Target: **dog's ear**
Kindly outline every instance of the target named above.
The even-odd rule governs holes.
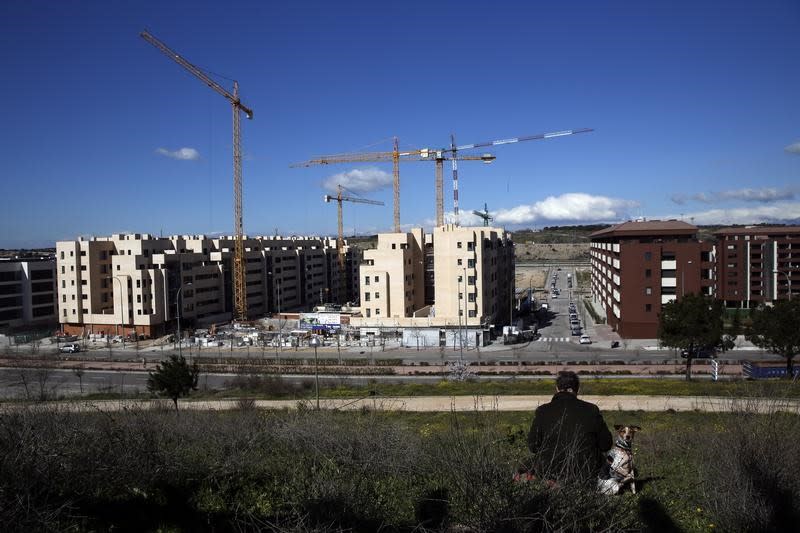
[[[630,426],[630,429],[634,431],[641,431],[641,427],[637,426]]]
[[[625,427],[625,426],[617,424],[615,424],[614,427],[615,430],[618,431],[619,431]]]

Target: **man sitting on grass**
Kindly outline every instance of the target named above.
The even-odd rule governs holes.
[[[597,406],[577,398],[580,383],[577,374],[571,371],[560,371],[556,380],[556,392],[551,401],[537,408],[528,437],[528,448],[534,456],[533,463],[535,474],[541,479],[547,480],[550,485],[568,483],[579,483],[584,484],[595,483],[598,475],[604,465],[604,452],[610,449],[613,443],[612,436]]]

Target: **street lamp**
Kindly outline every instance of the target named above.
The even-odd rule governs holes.
[[[180,320],[181,318],[181,309],[182,307],[180,298],[182,290],[185,287],[182,285],[178,290],[176,294],[177,327],[178,341],[179,352],[179,356],[182,357],[182,341]],[[191,286],[193,283],[186,283],[186,286]]]
[[[774,275],[779,273],[782,274],[786,277],[787,283],[787,300],[791,300],[792,293],[791,280],[788,272],[781,270],[775,269],[777,270],[773,270]]]
[[[319,410],[320,408],[319,391],[318,366],[318,360],[317,349],[321,342],[318,336],[314,335],[308,343],[314,348],[315,372],[315,383],[316,405],[316,409]]]

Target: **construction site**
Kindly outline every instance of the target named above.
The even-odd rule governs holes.
[[[337,343],[363,338],[373,341],[390,331],[407,345],[442,346],[455,343],[468,347],[486,346],[505,325],[511,324],[515,297],[513,239],[503,228],[493,226],[489,207],[471,213],[483,221],[483,226],[460,225],[458,162],[492,163],[497,157],[481,150],[520,142],[558,138],[593,131],[586,128],[457,145],[453,134],[448,147],[401,150],[395,136],[392,151],[347,153],[313,157],[290,167],[386,162],[392,164],[393,213],[391,233],[379,234],[376,248],[365,250],[348,245],[344,238],[344,208],[359,205],[384,206],[383,202],[364,198],[338,183],[334,194],[323,195],[323,202],[336,203],[337,233],[335,238],[308,236],[246,236],[242,206],[242,115],[253,120],[254,110],[240,100],[238,82],[233,81],[231,91],[147,31],[140,37],[225,99],[232,109],[233,231],[229,236],[183,235],[156,237],[146,234],[120,234],[57,242],[56,253],[59,299],[58,318],[62,335],[96,336],[136,340],[193,337],[195,343],[216,342],[216,332],[226,328],[239,334],[250,327],[254,335],[238,335],[236,342],[285,346],[307,343],[310,335],[337,336]],[[431,232],[421,228],[401,232],[400,163],[434,162],[433,206],[436,220]],[[445,220],[444,162],[452,165],[452,216]]]

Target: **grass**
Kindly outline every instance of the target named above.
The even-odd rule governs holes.
[[[266,412],[250,409],[228,412],[125,411],[111,415],[91,412],[79,414],[34,410],[5,416],[5,431],[0,434],[0,445],[9,453],[0,463],[0,513],[10,529],[103,530],[121,526],[152,530],[188,531],[211,526],[220,530],[249,530],[278,525],[294,531],[372,530],[413,531],[421,519],[417,503],[431,493],[447,499],[453,522],[472,526],[479,530],[494,530],[492,524],[521,517],[525,502],[546,502],[553,525],[568,518],[576,507],[587,503],[568,493],[557,495],[563,502],[548,501],[553,495],[532,484],[524,486],[510,482],[515,465],[527,459],[526,437],[533,413],[513,412],[431,413],[376,412]],[[639,494],[595,501],[603,520],[619,520],[611,530],[654,530],[707,531],[726,520],[727,530],[752,530],[747,523],[732,521],[728,488],[709,475],[704,465],[717,461],[719,468],[737,468],[718,452],[737,441],[724,440],[744,427],[739,437],[762,446],[765,433],[751,430],[775,426],[770,417],[741,413],[611,411],[603,412],[606,423],[641,425],[634,447],[640,485]],[[778,429],[791,428],[773,437],[793,441],[800,426],[796,415],[779,415]],[[766,468],[775,468],[776,453],[762,459]],[[782,511],[795,512],[796,502]]]

